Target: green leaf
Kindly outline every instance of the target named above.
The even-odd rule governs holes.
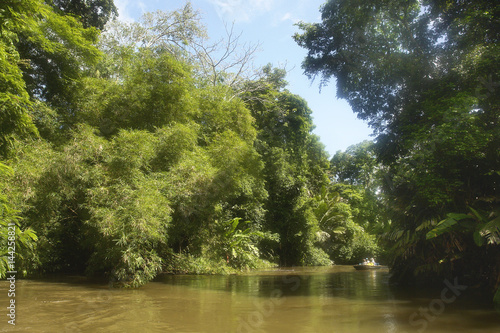
[[[233,233],[236,229],[237,228],[239,223],[241,219],[242,218],[235,218],[231,223],[231,227],[229,231],[229,233]]]
[[[450,218],[444,220],[438,223],[438,225],[433,229],[426,234],[426,239],[431,239],[436,237],[444,233],[451,231],[452,227],[458,223],[459,222],[455,219],[450,217]]]
[[[476,210],[471,207],[469,207],[469,208],[474,215],[478,221],[483,222],[484,222],[484,220],[483,216],[476,211]]]
[[[477,246],[483,246],[484,244],[484,239],[479,230],[476,230],[473,234],[473,239]]]
[[[495,294],[493,300],[493,304],[494,302],[495,307],[497,307],[497,310],[500,310],[500,287],[498,287]]]
[[[454,219],[458,221],[460,220],[472,218],[472,216],[467,214],[457,213],[448,213],[446,217]]]
[[[486,223],[482,229],[483,230],[492,230],[496,228],[499,228],[500,230],[500,216],[497,216],[497,217],[490,221]]]

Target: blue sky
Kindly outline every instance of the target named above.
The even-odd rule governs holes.
[[[240,41],[254,44],[261,43],[260,50],[256,55],[254,59],[255,66],[261,66],[270,63],[277,67],[285,65],[289,72],[286,79],[289,83],[288,89],[306,100],[313,113],[315,128],[314,133],[319,135],[328,152],[332,155],[339,150],[344,150],[349,146],[371,138],[372,130],[362,121],[356,118],[348,104],[342,100],[338,100],[335,93],[336,89],[334,82],[322,88],[321,93],[318,86],[319,82],[311,82],[303,73],[301,64],[306,54],[306,50],[301,48],[293,41],[292,36],[299,29],[293,24],[299,21],[310,22],[318,22],[320,18],[319,8],[326,0],[191,0],[193,7],[201,12],[203,19],[202,23],[207,27],[208,34],[214,41],[225,35],[225,24],[234,24],[234,31],[241,34]],[[185,1],[179,0],[114,0],[120,14],[119,19],[124,20],[136,20],[145,12],[160,10],[169,11],[176,10],[184,6]]]

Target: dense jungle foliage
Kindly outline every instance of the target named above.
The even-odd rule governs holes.
[[[225,273],[273,265],[325,265],[356,262],[379,251],[369,218],[358,211],[362,203],[350,204],[363,200],[364,191],[356,188],[344,196],[331,183],[329,157],[313,131],[311,111],[304,100],[286,89],[285,70],[268,65],[253,73],[246,68],[251,49],[237,61],[225,57],[240,46],[230,30],[226,43],[210,44],[199,15],[188,3],[178,11],[147,13],[137,24],[110,20],[116,11],[111,1],[101,2],[102,7],[77,6],[75,1],[4,1],[0,6],[1,23],[1,114],[2,256],[0,275],[8,270],[7,224],[16,224],[16,269],[27,276],[58,272],[106,276],[117,286],[141,286],[161,272],[188,273]]]
[[[8,225],[16,225],[16,269],[27,276],[57,272],[107,276],[116,286],[141,286],[161,272],[188,273],[226,273],[273,265],[311,265],[350,264],[375,255],[390,265],[396,283],[441,283],[443,278],[460,276],[461,283],[494,291],[500,284],[499,152],[498,63],[499,5],[489,1],[330,0],[321,8],[322,23],[299,23],[302,32],[293,38],[310,52],[302,65],[309,76],[323,75],[323,84],[335,77],[338,97],[346,99],[360,118],[367,120],[377,135],[375,142],[362,142],[334,155],[331,160],[313,130],[314,126],[307,102],[287,89],[286,70],[268,65],[252,73],[248,64],[255,49],[238,46],[238,38],[228,29],[227,40],[211,43],[197,13],[189,3],[175,12],[146,13],[140,22],[128,23],[113,20],[117,12],[113,2],[7,0],[0,3],[0,224],[0,276],[8,270]]]
[[[496,301],[500,304],[500,201],[499,188],[500,184],[499,73],[500,4],[495,1],[403,0],[329,0],[321,9],[322,19],[319,24],[299,23],[302,33],[294,35],[295,40],[309,52],[302,66],[310,77],[321,76],[323,84],[332,78],[336,79],[338,97],[346,99],[360,118],[368,121],[377,134],[374,150],[380,184],[379,188],[390,226],[380,235],[391,248],[393,280],[402,283],[439,283],[445,278],[459,277],[464,284],[496,292]],[[348,178],[358,177],[347,162],[340,172]]]

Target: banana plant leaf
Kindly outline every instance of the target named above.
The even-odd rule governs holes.
[[[431,239],[437,237],[442,234],[449,232],[454,229],[456,224],[460,221],[463,220],[469,219],[473,218],[469,215],[465,214],[454,213],[451,213],[447,214],[447,219],[441,221],[437,224],[435,228],[429,231],[426,235],[426,239]]]

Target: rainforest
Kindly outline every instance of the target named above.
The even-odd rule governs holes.
[[[162,274],[234,274],[273,267],[351,265],[373,257],[390,267],[391,283],[410,286],[441,285],[444,278],[474,287],[492,301],[500,304],[500,111],[499,107],[500,73],[500,4],[493,1],[403,0],[329,0],[321,7],[321,23],[297,23],[301,31],[292,38],[308,52],[302,66],[309,78],[320,78],[321,86],[335,79],[338,97],[347,100],[355,113],[371,125],[376,137],[329,156],[314,130],[312,111],[305,100],[287,89],[286,70],[271,64],[250,72],[247,56],[255,50],[238,46],[238,37],[229,28],[225,43],[210,44],[200,15],[189,2],[176,11],[148,13],[137,23],[116,21],[117,11],[112,0],[98,2],[57,0],[3,0],[0,6],[0,277],[5,278],[13,263],[11,242],[15,240],[15,266],[18,277],[33,278],[55,273],[104,277],[115,287],[141,287]]]

